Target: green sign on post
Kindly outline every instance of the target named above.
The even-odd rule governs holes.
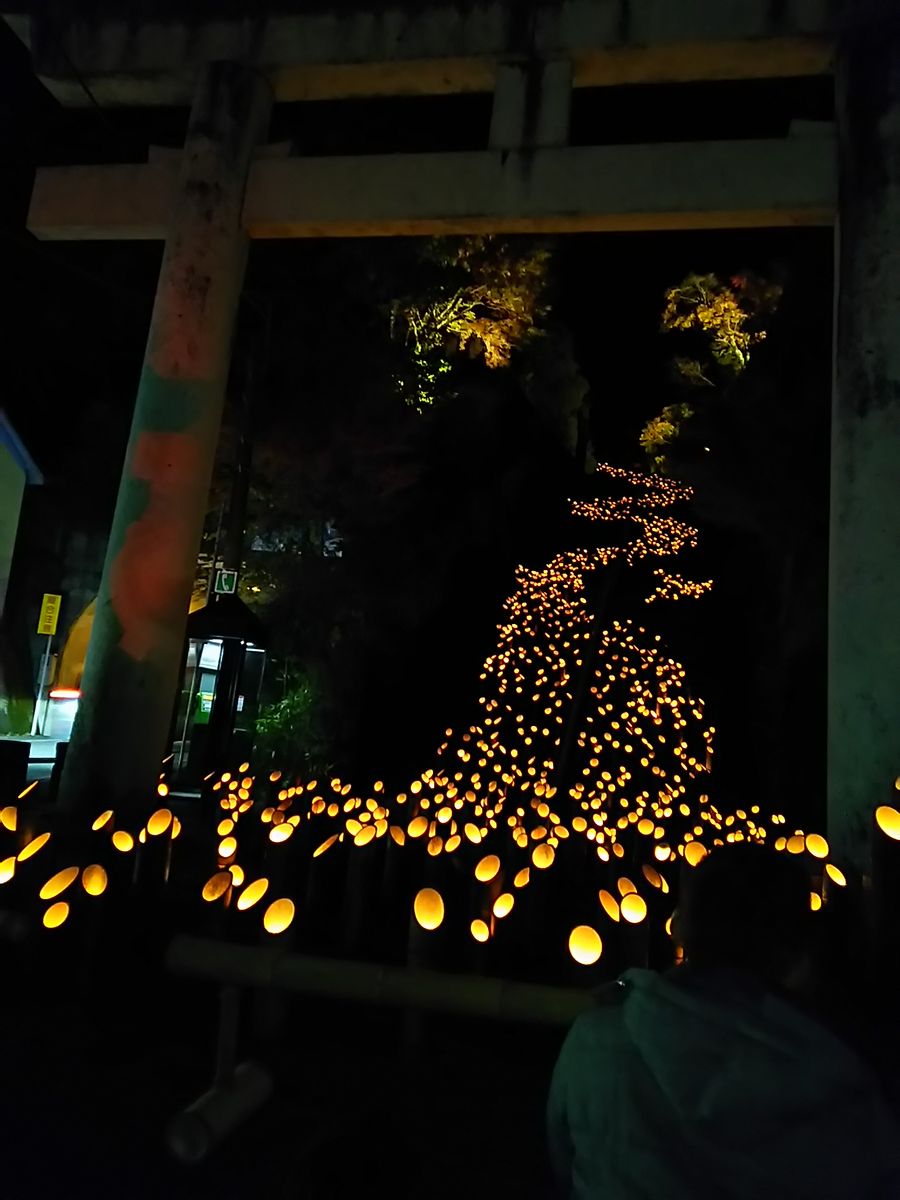
[[[238,574],[236,570],[231,570],[219,569],[216,574],[215,587],[214,589],[216,594],[227,595],[235,594],[237,587],[237,580]]]

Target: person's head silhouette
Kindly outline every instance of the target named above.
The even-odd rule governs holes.
[[[796,984],[808,964],[812,932],[809,878],[799,858],[758,845],[743,843],[714,848],[688,876],[676,919],[676,933],[684,948],[687,963],[698,968],[730,968],[745,971],[771,984],[788,987]]]

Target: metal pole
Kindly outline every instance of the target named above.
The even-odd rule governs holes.
[[[31,736],[36,736],[40,728],[40,708],[46,683],[47,672],[49,663],[52,635],[47,637],[45,650],[42,659],[39,681],[35,703],[31,732]],[[46,710],[44,719],[46,722]]]

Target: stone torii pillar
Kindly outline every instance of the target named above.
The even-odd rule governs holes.
[[[167,235],[126,457],[107,550],[82,687],[83,693],[63,776],[59,801],[65,810],[132,806],[152,800],[168,736],[183,651],[185,628],[219,431],[233,332],[249,242],[240,225],[244,191],[254,147],[265,133],[270,105],[268,85],[255,71],[235,63],[211,63],[202,69],[195,93]]]
[[[835,382],[832,431],[829,634],[829,831],[840,849],[864,862],[873,807],[891,801],[891,782],[900,772],[900,15],[874,15],[877,7],[864,5],[851,16],[839,52],[837,80],[837,110],[840,174]]]

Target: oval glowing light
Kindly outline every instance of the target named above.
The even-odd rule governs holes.
[[[900,813],[894,807],[883,805],[876,810],[876,822],[880,830],[887,836],[894,840],[900,840]]]
[[[822,836],[818,834],[810,834],[805,838],[806,849],[812,856],[818,859],[823,859],[827,858],[829,851],[829,846],[827,840]]]
[[[0,862],[0,884],[4,884],[14,877],[16,862],[15,856],[10,856]]]
[[[80,870],[76,865],[61,870],[51,877],[40,889],[39,898],[43,900],[53,899],[69,887],[78,876]]]
[[[414,901],[414,914],[417,922],[424,929],[430,931],[436,930],[441,924],[444,918],[444,902],[439,892],[430,888],[423,888],[417,894]]]
[[[707,856],[708,852],[705,846],[698,841],[691,841],[685,848],[684,857],[689,866],[696,867]]]
[[[530,867],[525,867],[518,871],[514,878],[513,882],[514,888],[521,888],[527,885],[530,879]]]
[[[338,840],[339,834],[333,834],[316,848],[316,850],[312,853],[314,858],[321,856]]]
[[[598,933],[592,927],[585,925],[578,925],[571,931],[568,942],[569,952],[574,961],[581,965],[590,966],[597,962],[602,952],[602,941]]]
[[[617,881],[617,888],[621,897],[624,897],[631,893],[633,893],[637,891],[635,884],[627,877],[622,876]]]
[[[160,808],[152,814],[147,823],[147,831],[150,836],[159,836],[165,833],[169,828],[172,822],[173,816],[172,812],[167,808]]]
[[[208,902],[214,902],[221,898],[226,892],[233,882],[230,871],[224,870],[215,873],[205,884],[202,890],[202,898]]]
[[[237,903],[238,910],[243,911],[249,909],[263,897],[268,889],[269,883],[268,878],[262,877],[247,886],[238,898]]]
[[[288,898],[282,898],[271,903],[265,912],[263,923],[265,930],[272,934],[279,934],[285,931],[292,923],[295,912],[294,902]]]
[[[51,929],[57,928],[63,924],[69,915],[69,904],[64,901],[58,901],[49,907],[44,914],[43,919],[43,924],[46,928]]]
[[[645,864],[642,868],[642,872],[645,878],[654,888],[663,889],[665,881],[657,870],[651,866]]]
[[[87,894],[94,897],[102,895],[107,888],[108,878],[105,870],[100,864],[92,864],[84,868],[82,875],[82,886]]]
[[[639,924],[647,915],[647,905],[643,898],[634,891],[624,896],[621,903],[621,914],[625,921],[631,924]]]
[[[501,863],[498,855],[487,855],[480,860],[475,868],[475,877],[480,882],[487,883],[494,879],[500,870]]]
[[[94,821],[92,825],[92,831],[98,831],[104,827],[112,818],[114,814],[112,810],[104,810]]]
[[[217,825],[217,834],[220,838],[230,835],[233,831],[235,827],[235,821],[231,818],[225,818]]]
[[[229,865],[228,870],[232,878],[233,884],[236,888],[240,888],[244,882],[245,876],[243,868],[239,864],[236,863]]]
[[[406,838],[404,830],[401,827],[392,825],[389,829],[389,832],[392,839],[398,846],[404,846]]]
[[[271,843],[278,844],[285,842],[292,836],[295,826],[287,822],[272,826],[268,836]],[[228,840],[234,840],[233,838]]]
[[[50,832],[44,832],[33,839],[18,853],[18,860],[20,863],[25,861],[38,852],[47,842],[51,836]]]
[[[15,832],[17,827],[17,808],[14,806],[5,806],[0,812],[0,825],[10,832]]]
[[[493,907],[493,912],[495,917],[499,919],[503,919],[512,911],[515,901],[514,896],[510,893],[503,893],[496,898]]]
[[[412,838],[417,838],[425,834],[428,828],[429,823],[427,818],[423,816],[418,816],[409,823],[407,830],[408,835]]]
[[[123,830],[119,830],[113,833],[112,839],[112,843],[115,848],[123,853],[131,851],[134,846],[134,840],[131,834]]]
[[[825,865],[825,872],[828,878],[836,885],[840,887],[844,887],[848,884],[846,878],[843,872],[833,864],[829,863]]]
[[[810,894],[810,906],[812,911],[819,911],[822,907],[823,903],[822,898],[818,893],[812,892]]]
[[[532,863],[538,869],[547,869],[553,864],[555,857],[555,852],[552,846],[546,843],[542,843],[535,848],[532,854]]]
[[[607,916],[616,923],[620,920],[620,911],[618,902],[610,892],[602,888],[598,894],[600,902]]]
[[[488,926],[484,920],[480,919],[476,919],[471,922],[470,931],[472,936],[477,942],[484,943],[488,941],[490,936],[490,931]]]
[[[226,859],[231,858],[236,854],[237,848],[237,839],[233,836],[229,836],[221,840],[218,849],[219,858]]]
[[[376,827],[370,823],[361,827],[354,839],[354,845],[359,846],[365,846],[376,837]]]

